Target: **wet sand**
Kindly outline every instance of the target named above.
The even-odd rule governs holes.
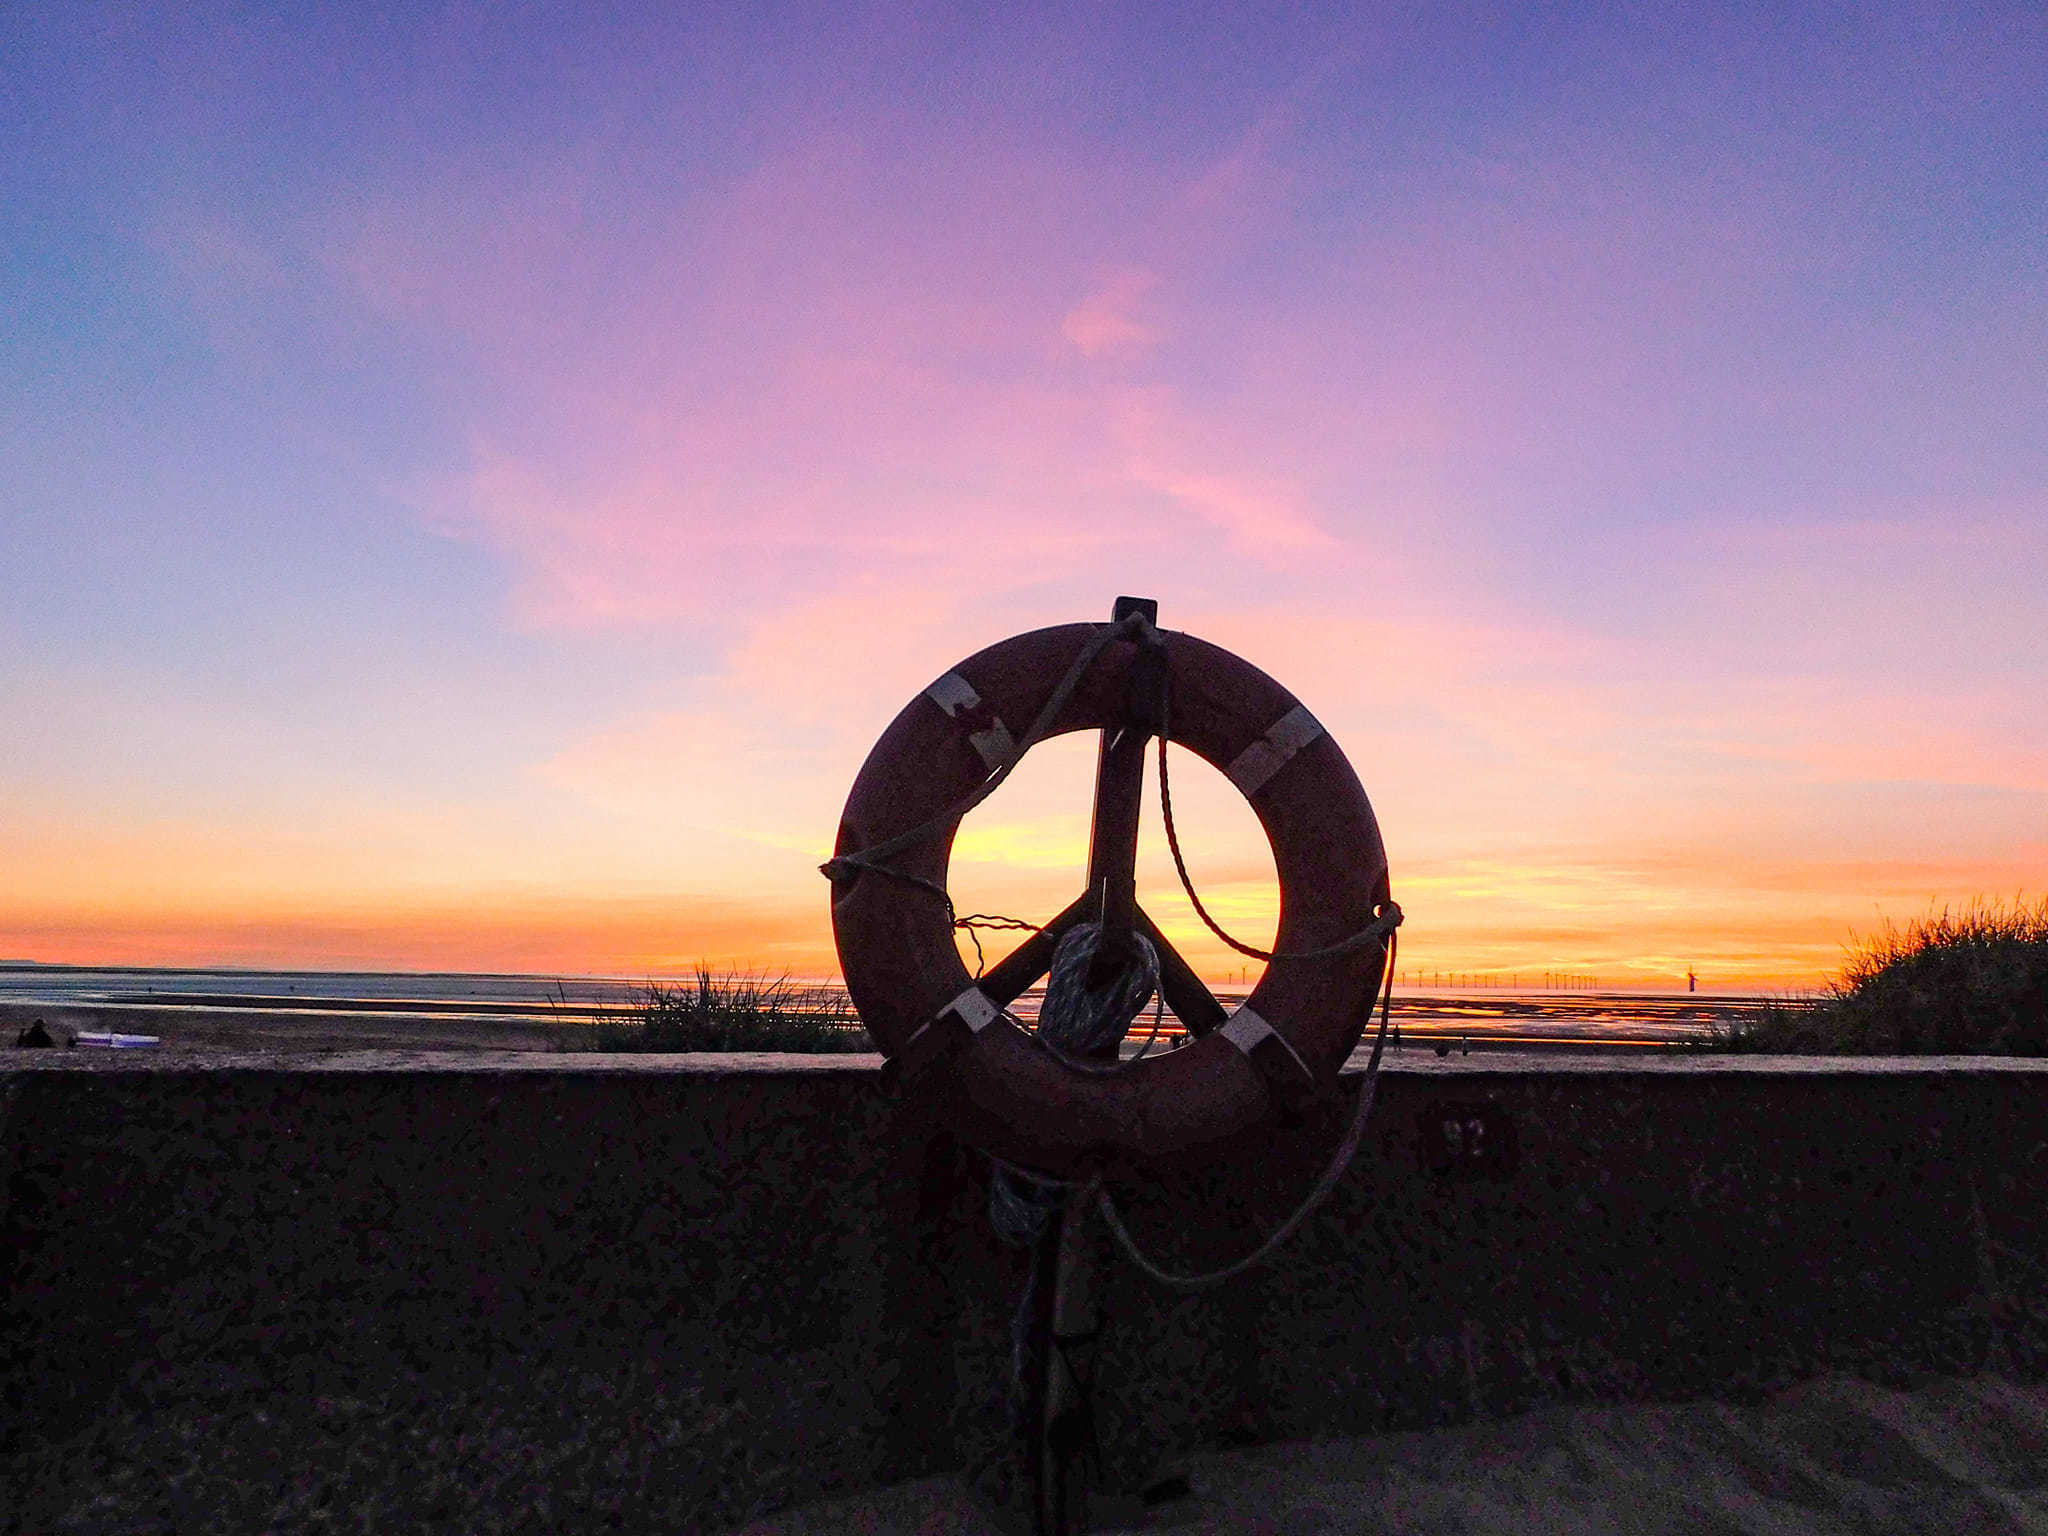
[[[56,999],[0,996],[0,1041],[9,1042],[38,1018],[61,1040],[80,1030],[157,1035],[164,1050],[265,1051],[320,1054],[356,1050],[520,1051],[551,1052],[583,1048],[591,1022],[604,1011],[623,1012],[623,1003],[554,1002],[525,998],[374,997],[359,995],[283,995],[279,993],[116,993]],[[1585,994],[1477,994],[1396,996],[1394,1014],[1399,1039],[1413,1052],[1463,1053],[1531,1049],[1667,1050],[1723,1027],[1753,1005],[1753,1000]],[[1018,1000],[1020,1017],[1035,1017],[1036,994]],[[1172,1044],[1180,1030],[1170,1020],[1161,1043]],[[1150,1023],[1143,1017],[1132,1038],[1135,1045]],[[1242,999],[1226,991],[1226,1006]]]
[[[575,1024],[566,1019],[560,1024],[522,1014],[500,1015],[471,1011],[458,1014],[431,1010],[373,1010],[288,1006],[207,1006],[156,1004],[95,1005],[0,1001],[0,1030],[10,1046],[18,1032],[40,1018],[61,1043],[70,1033],[87,1030],[157,1035],[164,1051],[251,1051],[319,1054],[359,1050],[558,1051],[575,1039]]]

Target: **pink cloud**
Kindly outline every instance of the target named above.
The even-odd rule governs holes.
[[[1125,448],[1124,472],[1133,485],[1163,495],[1226,535],[1235,552],[1279,559],[1306,549],[1327,548],[1334,542],[1315,522],[1299,494],[1269,472],[1244,468],[1230,449],[1179,408],[1169,390],[1158,388],[1126,393],[1116,406],[1116,428]]]
[[[1151,344],[1156,337],[1153,328],[1135,317],[1146,296],[1158,284],[1155,274],[1136,269],[1117,272],[1096,286],[1061,322],[1061,335],[1083,355],[1092,358],[1118,353],[1135,351]]]
[[[477,424],[471,471],[418,489],[414,499],[435,524],[503,552],[517,574],[520,615],[535,626],[661,623],[805,598],[838,580],[885,573],[896,552],[968,537],[986,551],[989,570],[1024,571],[1047,543],[1122,564],[1171,545],[1174,565],[1256,554],[1273,563],[1335,551],[1313,488],[1295,477],[1303,458],[1266,423],[1239,426],[1157,389],[1077,373],[1046,349],[1050,336],[1084,358],[1165,369],[1157,309],[1182,277],[1147,260],[1101,259],[1163,241],[1125,211],[1131,201],[1114,167],[1077,171],[978,144],[942,150],[914,176],[853,138],[824,131],[781,147],[744,174],[700,189],[623,242],[590,222],[586,191],[603,173],[570,157],[519,180],[486,169],[452,173],[425,198],[355,209],[337,267],[373,306],[458,336],[499,385],[504,400]],[[1169,249],[1218,212],[1181,210]],[[1239,148],[1257,158],[1275,130],[1269,123]]]
[[[1313,524],[1296,498],[1283,489],[1222,475],[1182,472],[1143,458],[1132,461],[1130,473],[1134,483],[1168,496],[1227,534],[1240,551],[1260,554],[1330,546],[1334,541]]]
[[[521,614],[536,625],[652,623],[803,599],[838,581],[886,573],[903,554],[958,542],[982,550],[987,568],[1021,571],[1055,551],[1148,540],[1168,524],[1164,509],[1132,494],[1104,385],[1064,374],[1046,348],[1063,321],[1086,348],[1123,348],[1136,336],[1130,312],[1150,280],[1130,268],[1094,288],[1078,310],[1066,298],[1084,280],[1054,231],[1072,222],[1073,183],[1036,169],[978,159],[941,175],[928,207],[898,183],[900,172],[854,145],[826,139],[775,157],[655,230],[616,293],[596,294],[573,272],[590,263],[569,195],[479,186],[441,208],[387,210],[369,218],[346,269],[375,304],[455,328],[501,383],[508,401],[477,428],[470,472],[415,489],[415,498],[436,525],[502,550],[519,574]],[[1221,522],[1252,516],[1219,486],[1196,485]]]

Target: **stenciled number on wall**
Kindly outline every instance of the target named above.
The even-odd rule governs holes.
[[[1418,1116],[1421,1161],[1426,1170],[1442,1176],[1505,1177],[1513,1172],[1518,1162],[1514,1123],[1503,1107],[1493,1100],[1479,1101],[1439,1101],[1426,1106]]]

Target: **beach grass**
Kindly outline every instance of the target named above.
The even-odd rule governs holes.
[[[1816,1000],[1772,1003],[1715,1034],[1707,1046],[1731,1051],[1804,1054],[1949,1055],[2048,1056],[2048,899],[2034,903],[1979,900],[1960,910],[1945,908],[1902,926],[1887,921],[1876,934],[1853,942],[1841,972]]]
[[[600,1051],[660,1053],[733,1052],[842,1053],[875,1049],[850,1002],[838,990],[804,985],[784,977],[716,976],[701,967],[691,980],[675,983],[648,981],[628,1005],[601,1014],[592,1024],[569,1026],[566,1046]]]

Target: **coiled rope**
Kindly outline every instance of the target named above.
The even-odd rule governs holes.
[[[1119,1047],[1137,1013],[1156,995],[1160,976],[1156,948],[1141,934],[1132,934],[1132,953],[1114,974],[1093,988],[1087,980],[1100,944],[1100,925],[1085,922],[1064,933],[1055,950],[1035,1038],[1062,1064],[1090,1075],[1104,1075],[1135,1063],[1089,1061]],[[1052,1180],[1004,1162],[995,1167],[990,1189],[990,1222],[1000,1237],[1022,1246],[1036,1242],[1060,1206],[1072,1182]],[[1155,1014],[1153,1038],[1158,1034],[1159,1014]]]

